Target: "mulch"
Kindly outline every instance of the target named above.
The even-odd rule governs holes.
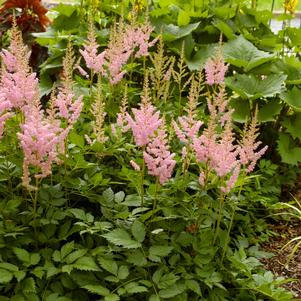
[[[282,286],[293,292],[296,298],[301,298],[301,245],[297,250],[291,260],[288,260],[291,253],[295,245],[298,241],[291,244],[284,249],[282,249],[284,245],[290,241],[290,240],[299,236],[301,237],[301,223],[297,224],[285,223],[281,223],[276,225],[270,225],[269,229],[273,231],[276,235],[270,238],[269,241],[262,245],[264,251],[270,252],[276,254],[273,257],[261,260],[264,265],[266,269],[271,271],[277,276],[281,276],[287,279],[293,278],[296,281],[290,281]]]

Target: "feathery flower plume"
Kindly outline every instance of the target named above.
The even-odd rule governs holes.
[[[94,133],[98,142],[103,143],[107,140],[107,137],[105,136],[104,125],[106,113],[105,110],[105,105],[102,92],[102,89],[101,84],[102,86],[100,75],[98,78],[97,87],[96,98],[94,103],[92,107],[92,112],[95,118],[95,120],[93,128]]]
[[[31,114],[27,114],[25,117],[25,123],[21,125],[22,132],[17,134],[19,139],[24,153],[23,170],[23,178],[22,176],[23,185],[29,189],[34,189],[34,187],[30,184],[31,178],[29,167],[32,166],[36,168],[35,178],[42,178],[51,174],[51,167],[53,162],[59,162],[57,147],[59,143],[61,129],[55,124],[49,121],[44,115],[40,108],[33,106],[31,109]]]
[[[145,162],[148,169],[148,174],[158,177],[160,184],[164,184],[171,176],[176,163],[173,159],[175,155],[174,153],[170,153],[168,144],[167,143],[167,135],[163,121],[161,126],[148,144],[145,151],[144,150],[143,157]]]
[[[8,50],[2,50],[0,54],[3,64],[0,86],[1,93],[5,94],[5,99],[10,102],[11,108],[17,109],[22,111],[26,110],[26,107],[32,103],[37,98],[39,89],[38,88],[38,80],[35,73],[31,73],[31,70],[29,66],[29,59],[30,53],[27,48],[23,43],[21,32],[18,29],[14,19],[12,30],[11,42]]]
[[[126,120],[133,133],[136,145],[142,147],[146,146],[150,142],[150,138],[154,135],[154,133],[159,127],[162,121],[160,118],[160,111],[155,111],[155,107],[150,103],[150,99],[148,87],[148,76],[146,73],[144,85],[144,90],[141,103],[140,105],[140,109],[132,109],[134,117],[133,119],[127,112],[126,115]]]
[[[257,126],[257,108],[249,125],[247,123],[245,126],[243,133],[241,144],[241,148],[239,153],[240,159],[240,163],[246,167],[246,171],[248,172],[252,172],[259,158],[263,156],[263,155],[266,151],[268,147],[266,146],[257,151],[257,150],[262,143],[261,141],[256,141],[257,138],[259,134]]]
[[[117,115],[117,126],[120,127],[122,132],[127,132],[129,129],[130,128],[127,122],[126,118],[128,103],[127,88],[127,84],[125,87],[124,94],[122,99],[119,113]]]
[[[72,48],[70,41],[68,43],[66,54],[63,60],[62,86],[59,89],[59,91],[55,101],[55,104],[58,109],[58,117],[66,120],[67,124],[68,132],[74,124],[78,119],[82,110],[83,104],[82,100],[83,96],[79,96],[76,100],[72,89],[73,87],[73,69],[75,61]]]
[[[130,163],[134,170],[136,171],[140,171],[140,166],[133,160],[131,160]]]
[[[191,84],[188,98],[188,102],[184,110],[186,112],[186,116],[180,116],[178,119],[178,125],[175,121],[171,122],[178,138],[183,142],[187,144],[192,142],[197,135],[201,126],[202,126],[203,122],[197,120],[197,115],[196,111],[201,90],[202,90],[202,84],[201,86],[202,78],[201,73],[199,73],[197,78],[193,77],[191,81]]]
[[[103,53],[98,53],[98,45],[96,39],[95,29],[92,16],[89,19],[89,27],[87,40],[85,44],[84,43],[84,48],[83,50],[79,50],[83,57],[85,61],[87,67],[95,73],[100,73],[104,75],[105,71],[104,72],[105,56],[105,51],[101,52]]]
[[[226,73],[228,69],[228,64],[225,64],[225,62],[222,53],[222,43],[220,40],[220,44],[215,56],[213,59],[211,58],[207,61],[205,66],[206,80],[207,84],[211,85],[216,84],[220,84],[224,82],[224,78]]]

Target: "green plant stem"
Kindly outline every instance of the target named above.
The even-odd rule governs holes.
[[[155,190],[155,192],[153,204],[153,215],[155,210],[156,209],[157,203],[157,195],[160,187],[159,178],[160,177],[156,177]]]
[[[145,162],[144,158],[142,162],[141,175],[141,186],[140,190],[141,198],[141,207],[145,206],[144,205],[144,183],[145,167]],[[142,150],[142,154],[143,154],[145,150],[145,146],[143,146]]]
[[[272,0],[271,11],[271,13],[273,13],[275,5],[275,0]],[[271,26],[271,23],[272,17],[269,22],[269,26]]]
[[[219,206],[219,211],[217,219],[216,227],[215,229],[215,233],[213,241],[213,245],[214,245],[218,236],[220,228],[221,220],[222,216],[222,212],[224,203],[225,196],[221,191]]]
[[[94,74],[93,70],[91,70],[90,75],[90,81],[89,94],[91,98],[92,96],[93,88],[93,84]]]

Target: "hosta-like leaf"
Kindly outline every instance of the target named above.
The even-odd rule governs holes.
[[[101,235],[105,238],[110,242],[118,246],[121,246],[125,248],[137,248],[141,247],[141,243],[132,239],[130,235],[126,230],[122,229],[115,229],[107,234]]]
[[[284,101],[297,112],[301,112],[301,96],[300,98],[301,93],[301,89],[297,88],[298,87],[294,87],[290,90],[280,94],[281,99]]]
[[[167,24],[169,25],[163,24],[158,24],[158,26],[154,25],[157,27],[159,32],[162,31],[163,33],[164,40],[169,41],[173,41],[179,39],[188,35],[192,32],[199,26],[200,22],[196,23],[192,23],[188,25],[180,27],[173,24]]]
[[[260,50],[255,47],[252,43],[247,40],[242,36],[240,36],[235,39],[225,43],[223,51],[224,53],[225,60],[231,64],[238,67],[242,67],[244,70],[246,72],[258,66],[274,59],[275,55]]]
[[[298,113],[291,116],[284,118],[282,125],[286,128],[286,132],[290,133],[291,135],[294,139],[297,138],[301,140],[301,113]]]
[[[270,75],[263,79],[256,77],[252,74],[249,75],[245,74],[236,74],[235,76],[226,78],[225,82],[228,87],[238,93],[241,97],[254,100],[263,97],[272,97],[282,92],[283,92],[285,83],[286,75],[280,75],[274,74]]]
[[[278,150],[282,160],[285,163],[295,165],[301,162],[301,147],[297,147],[294,142],[290,135],[285,133],[280,133],[279,135],[278,146]]]
[[[276,116],[279,114],[283,106],[277,101],[277,100],[273,99],[267,103],[262,107],[259,109],[257,119],[259,122],[263,122],[274,121]]]
[[[238,98],[240,99],[233,99],[230,101],[230,105],[234,110],[234,112],[232,116],[234,121],[243,123],[247,121],[249,119],[250,115],[250,105],[249,101],[250,100]]]

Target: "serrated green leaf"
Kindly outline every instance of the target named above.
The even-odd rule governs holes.
[[[71,265],[69,264],[65,265],[62,266],[62,272],[64,273],[68,273],[69,275],[72,271],[74,267],[71,263]]]
[[[79,249],[81,250],[76,250],[68,255],[67,256],[65,259],[65,261],[67,264],[71,264],[72,263],[78,259],[84,256],[88,251],[87,249]]]
[[[125,193],[123,191],[119,191],[119,192],[115,194],[114,199],[115,197],[115,202],[120,203],[124,200],[125,196]]]
[[[121,266],[120,266],[118,270],[118,274],[117,277],[121,280],[123,280],[127,278],[129,274],[129,270],[127,266],[123,265]]]
[[[5,269],[0,269],[0,283],[8,283],[12,280],[13,276],[12,272],[9,271]]]
[[[145,237],[145,229],[144,225],[140,221],[136,219],[132,225],[131,230],[134,237],[137,241],[142,242],[144,241]]]
[[[158,245],[156,246],[151,246],[149,250],[149,259],[156,262],[160,261],[160,257],[164,257],[166,256],[172,251],[173,247],[169,246]]]
[[[22,288],[23,292],[28,293],[36,293],[36,285],[34,279],[31,277],[27,278],[22,281]]]
[[[280,98],[284,101],[297,112],[301,112],[301,96],[300,98],[301,93],[301,89],[296,88],[298,87],[293,87],[292,89],[287,91],[280,94]]]
[[[119,301],[120,299],[120,297],[116,294],[110,294],[104,297],[106,298],[103,300],[108,301]]]
[[[137,248],[141,247],[141,243],[137,241],[133,240],[127,231],[123,229],[115,229],[107,234],[101,235],[105,238],[110,242],[118,246],[121,246],[125,248]]]
[[[228,42],[224,44],[223,50],[224,56],[226,61],[231,64],[238,67],[243,67],[245,72],[246,72],[267,62],[275,59],[275,55],[270,53],[259,50],[250,42],[243,37],[244,36],[240,36],[235,39]]]
[[[131,282],[127,284],[124,287],[127,292],[127,293],[131,294],[138,293],[147,292],[148,290],[149,289],[144,286],[139,285],[137,282]]]
[[[24,249],[18,248],[14,247],[16,248],[13,248],[13,251],[15,255],[16,255],[19,260],[25,263],[30,263],[30,254]]]
[[[301,130],[300,132],[301,126],[301,113],[298,113],[291,116],[285,117],[282,123],[282,125],[286,128],[286,132],[287,132],[295,139],[297,138],[301,140]]]
[[[158,286],[160,289],[164,289],[169,287],[173,285],[180,277],[175,275],[174,273],[167,273],[162,275],[158,284]]]
[[[110,295],[110,291],[106,287],[99,285],[86,285],[81,287],[83,288],[94,294],[96,294],[100,296],[106,296]]]
[[[159,291],[159,296],[164,299],[171,298],[181,294],[184,290],[184,287],[180,286],[176,284],[172,285],[172,286],[165,289],[163,289]]]
[[[98,257],[98,262],[103,269],[116,276],[117,276],[118,272],[118,267],[117,263],[113,260],[111,259],[107,259],[102,257]]]
[[[52,255],[53,261],[57,262],[61,262],[61,253],[57,250],[55,250]]]
[[[60,255],[61,259],[63,259],[74,250],[74,241],[73,241],[66,243],[61,249]]]
[[[110,188],[106,189],[102,194],[102,195],[106,203],[112,203],[114,199],[115,196],[113,190]]]
[[[147,263],[147,261],[142,251],[140,250],[134,250],[128,255],[127,260],[128,262],[137,266],[145,266]]]
[[[43,267],[37,266],[39,267],[34,268],[31,273],[37,277],[37,278],[42,279],[43,275],[44,277],[45,272]]]
[[[249,75],[245,74],[237,74],[233,76],[226,78],[225,82],[228,87],[238,93],[242,98],[254,100],[263,97],[272,97],[284,91],[286,75],[278,75],[274,74],[270,75],[263,79],[256,77],[252,74]]]
[[[36,253],[32,253],[30,256],[30,265],[34,265],[38,264],[41,258],[40,254]]]
[[[86,221],[86,214],[84,210],[77,208],[70,208],[72,209],[68,209],[68,212],[72,213],[73,216],[78,219],[84,221]]]
[[[19,282],[25,278],[26,274],[24,271],[18,271],[14,272],[14,275],[18,282]]]
[[[301,147],[297,147],[294,142],[290,135],[285,133],[280,133],[279,135],[278,146],[277,148],[283,162],[288,164],[297,165],[300,161],[301,163]]]
[[[1,262],[0,264],[0,268],[2,269],[6,269],[6,270],[14,272],[18,271],[18,267],[10,263],[5,262]]]
[[[98,266],[95,262],[93,258],[85,256],[78,259],[74,264],[74,268],[76,268],[83,271],[100,271],[100,270]]]
[[[197,295],[201,295],[201,291],[199,283],[195,280],[189,279],[185,281],[185,282],[187,289],[189,289],[196,293]]]
[[[151,295],[149,299],[149,301],[161,301],[160,297],[156,295]]]

